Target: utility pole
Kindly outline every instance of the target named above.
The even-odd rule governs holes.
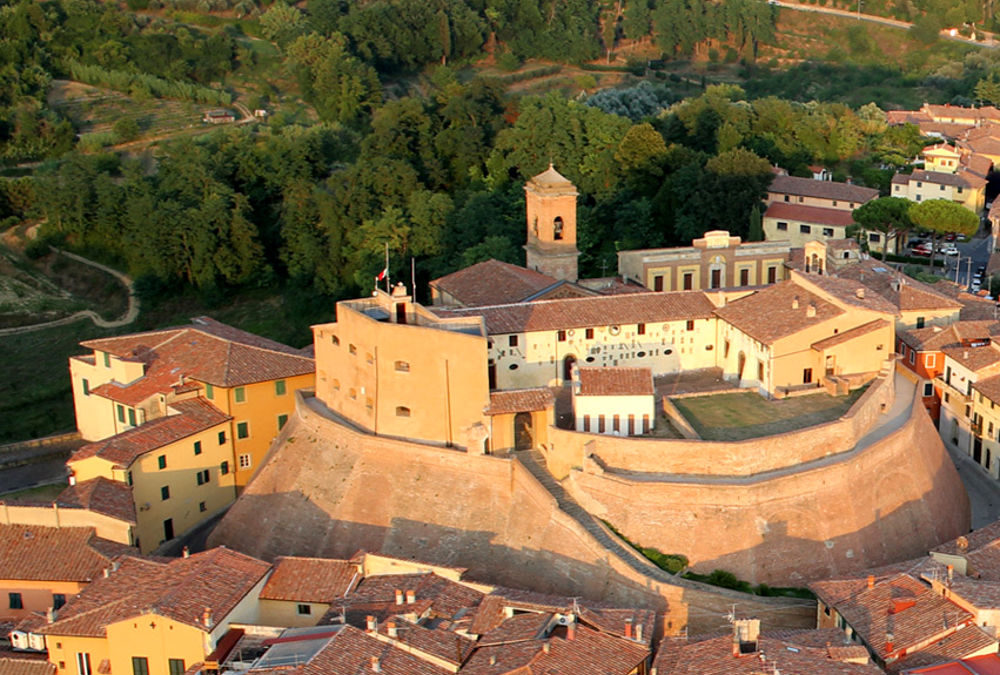
[[[955,283],[958,284],[959,282],[959,273],[961,262],[961,254],[959,253],[956,259],[955,274]]]
[[[966,282],[967,286],[971,289],[972,278],[971,271],[972,257],[970,256],[966,259],[967,265],[967,273]]]

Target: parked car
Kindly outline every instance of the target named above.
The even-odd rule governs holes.
[[[959,254],[959,250],[953,245],[948,244],[940,247],[940,252],[947,256],[956,256]]]
[[[954,242],[956,239],[956,234],[952,233],[950,233],[945,235],[944,239],[948,242]]]

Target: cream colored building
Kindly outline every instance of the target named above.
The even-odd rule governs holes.
[[[944,372],[935,379],[935,384],[941,391],[941,409],[939,431],[944,442],[966,453],[992,475],[997,476],[997,446],[992,440],[1000,430],[994,404],[991,397],[997,396],[993,376],[1000,374],[1000,345],[991,340],[987,345],[976,347],[953,346],[943,348],[944,362]],[[984,382],[983,386],[977,389],[977,383]],[[994,429],[993,434],[989,431],[991,423]]]
[[[576,431],[621,436],[643,435],[653,430],[656,424],[655,395],[652,372],[650,368],[608,367],[582,367],[576,369],[573,385],[573,407]]]
[[[985,192],[986,182],[984,178],[967,171],[951,173],[918,170],[910,174],[896,174],[892,180],[892,196],[901,197],[917,202],[935,199],[944,199],[958,203],[977,213],[983,210],[985,203]]]
[[[854,209],[878,197],[878,190],[846,183],[788,176],[780,173],[774,177],[768,189],[768,208],[763,217],[763,226],[766,240],[790,240],[792,247],[801,247],[810,241],[825,241],[841,239],[847,237],[847,228],[852,226]]]

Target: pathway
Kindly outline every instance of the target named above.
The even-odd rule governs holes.
[[[128,307],[124,315],[108,322],[92,310],[83,310],[57,320],[24,326],[0,329],[0,336],[21,334],[69,324],[84,319],[90,319],[96,326],[104,328],[116,328],[132,324],[138,316],[140,308],[139,300],[135,294],[134,283],[130,277],[112,268],[72,253],[51,247],[53,252],[101,270],[117,278],[128,290]]]

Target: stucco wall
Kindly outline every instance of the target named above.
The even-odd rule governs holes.
[[[925,554],[929,548],[968,531],[970,516],[968,499],[955,470],[917,396],[911,408],[908,424],[866,447],[809,467],[802,467],[762,479],[744,478],[649,477],[645,479],[604,471],[592,461],[572,473],[565,485],[584,507],[612,523],[632,541],[688,556],[694,569],[705,573],[721,567],[754,582],[785,585],[849,573]]]
[[[0,501],[0,523],[7,524],[39,525],[49,527],[94,527],[97,536],[128,545],[132,545],[132,524],[90,510],[50,506],[31,506],[7,504]]]
[[[721,442],[681,439],[623,438],[576,432],[552,427],[549,431],[550,445],[544,450],[549,469],[558,478],[564,478],[573,467],[582,467],[587,456],[594,455],[605,468],[648,473],[735,476],[747,476],[787,467],[850,450],[880,417],[883,406],[890,407],[894,396],[894,381],[892,376],[882,376],[875,380],[844,416],[832,422],[782,434],[736,442]]]
[[[725,627],[725,608],[736,601],[748,611],[765,610],[778,626],[810,626],[814,611],[798,602],[733,594],[686,582],[676,585],[639,572],[612,555],[574,520],[558,508],[554,499],[517,460],[472,454],[367,435],[349,429],[300,406],[264,466],[210,536],[209,546],[223,544],[263,559],[281,555],[348,557],[360,549],[391,555],[468,568],[467,578],[539,591],[656,608],[667,613],[663,630],[674,633],[686,627],[700,632]]]

